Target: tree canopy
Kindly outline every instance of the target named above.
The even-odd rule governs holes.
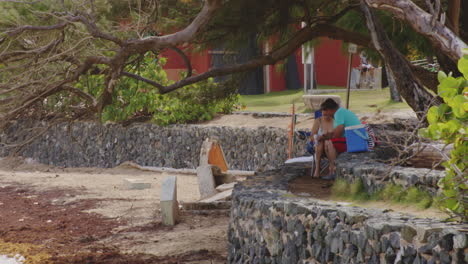
[[[409,53],[416,53],[427,56],[436,55],[446,71],[458,71],[454,66],[462,54],[462,48],[466,48],[465,33],[459,25],[468,15],[468,8],[459,1],[343,0],[270,0],[260,1],[238,0],[133,0],[109,1],[105,0],[45,0],[32,2],[12,1],[0,1],[0,118],[3,122],[24,116],[53,112],[55,116],[71,119],[86,117],[100,118],[103,111],[118,104],[119,95],[125,88],[125,80],[137,80],[160,95],[219,76],[253,70],[264,65],[273,64],[286,58],[305,43],[323,36],[350,42],[375,51],[388,66],[395,77],[399,91],[411,107],[422,116],[429,106],[439,102],[429,90],[435,91],[437,84],[434,74],[411,65],[408,60]],[[187,44],[200,49],[222,45],[228,49],[240,46],[252,35],[261,43],[274,40],[273,45],[269,51],[242,63],[234,63],[193,75],[189,72],[180,81],[173,83],[132,71],[132,64],[150,54],[158,54],[165,49],[176,49],[190,69],[190,62],[184,54],[183,49]],[[102,80],[102,86],[91,91],[80,83],[91,76]],[[158,100],[157,95],[150,100]],[[157,107],[151,111],[161,111]]]

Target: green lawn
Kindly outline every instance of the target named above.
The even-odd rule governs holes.
[[[291,104],[295,102],[297,114],[298,113],[308,112],[302,100],[303,90],[287,90],[289,91],[275,92],[263,95],[243,95],[241,101],[245,104],[246,108],[242,111],[261,112],[291,112]],[[350,110],[351,110],[357,113],[370,113],[375,112],[378,110],[385,111],[401,109],[409,109],[409,106],[405,102],[399,103],[392,102],[390,99],[389,89],[385,87],[385,89],[373,91],[352,91],[350,98]],[[341,92],[337,93],[330,93],[330,95],[339,95],[341,98],[344,104],[346,100],[346,92]],[[338,87],[334,88],[328,87],[324,88],[318,87],[324,89],[337,89]]]

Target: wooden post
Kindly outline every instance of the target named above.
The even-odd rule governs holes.
[[[349,59],[348,62],[348,72],[347,85],[346,104],[346,108],[349,109],[350,91],[351,82],[352,58],[353,54],[357,52],[357,45],[350,43],[348,46]]]
[[[349,109],[350,91],[351,81],[351,75],[352,57],[352,53],[349,53],[348,73],[347,84],[346,102],[346,109]]]
[[[289,126],[288,141],[288,159],[290,159],[292,158],[293,146],[294,142],[293,142],[295,126],[295,107],[293,102],[291,112],[292,113],[291,122]]]

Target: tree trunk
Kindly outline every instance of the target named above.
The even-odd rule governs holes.
[[[468,1],[464,0],[466,1],[462,1],[461,6],[461,16],[460,23],[461,21],[460,34],[461,38],[466,42],[468,42]]]
[[[439,49],[453,61],[457,62],[462,56],[462,48],[468,48],[468,45],[453,32],[436,18],[434,18],[432,14],[426,12],[418,6],[413,1],[393,0],[360,0],[365,2],[369,7],[387,11],[391,13],[408,24],[417,32],[428,38],[435,47]]]
[[[392,75],[394,76],[398,91],[401,95],[415,112],[420,119],[423,119],[428,108],[434,104],[434,98],[421,84],[414,76],[408,62],[405,58],[393,45],[380,22],[366,3],[365,0],[361,0],[361,9],[365,16],[368,29],[369,29],[372,40],[376,49],[384,59]]]
[[[399,92],[398,92],[396,83],[394,77],[392,73],[389,69],[390,68],[387,64],[385,68],[385,69],[389,87],[391,100],[395,102],[402,102],[402,99]]]
[[[420,66],[413,65],[411,64],[410,66],[414,76],[419,80],[422,85],[424,85],[427,89],[432,91],[437,94],[438,92],[438,85],[439,83],[437,78],[437,74],[436,72],[432,72]]]
[[[459,0],[449,0],[449,4],[447,12],[447,16],[449,24],[453,32],[458,36],[460,35],[459,26],[460,11],[460,7],[461,1]]]
[[[457,77],[462,76],[458,69],[457,63],[455,62],[440,50],[435,50],[435,54],[439,63],[441,70],[448,74],[450,72],[452,72],[454,77]]]

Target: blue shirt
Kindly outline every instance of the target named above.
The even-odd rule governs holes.
[[[362,124],[361,123],[361,122],[354,112],[344,108],[340,108],[335,112],[334,117],[334,128],[335,128],[340,125],[344,125],[344,128],[351,126],[358,125]],[[344,138],[344,133],[343,136]]]

